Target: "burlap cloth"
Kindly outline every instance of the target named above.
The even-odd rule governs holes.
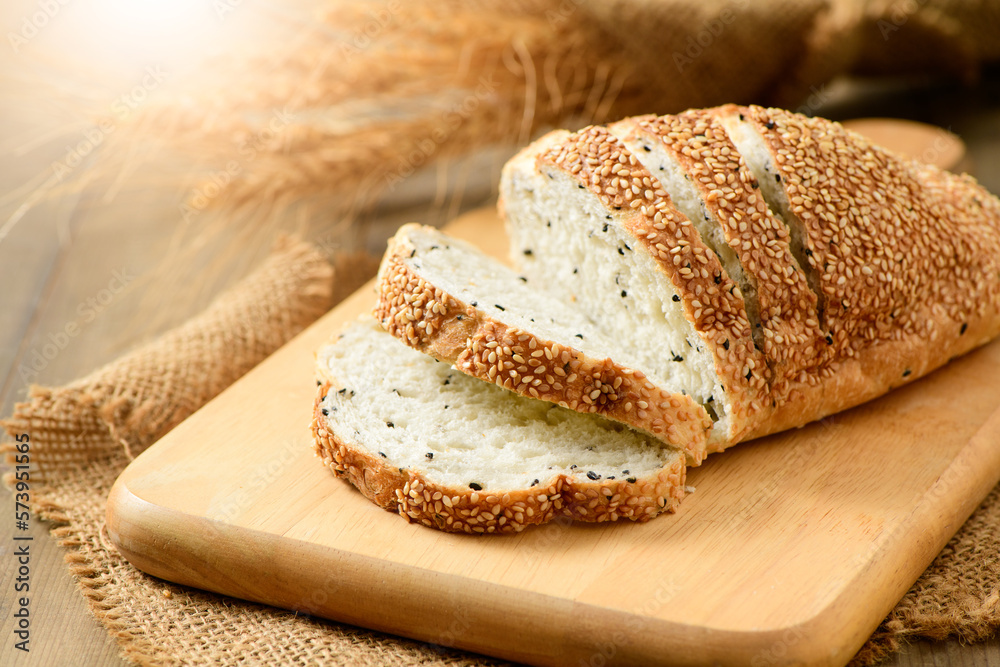
[[[80,380],[59,389],[32,387],[29,401],[17,405],[13,416],[2,423],[9,434],[30,433],[32,457],[40,469],[34,477],[33,499],[36,516],[49,521],[92,612],[118,642],[124,657],[139,664],[316,664],[343,665],[431,664],[435,665],[492,664],[487,659],[350,627],[178,586],[141,573],[119,555],[104,533],[105,502],[113,481],[134,456],[325,312],[344,289],[374,271],[370,263],[335,271],[322,255],[306,243],[286,241],[251,275],[217,299],[205,312],[159,339]],[[904,639],[959,637],[972,641],[989,637],[1000,624],[1000,487],[996,488],[882,624],[854,661],[867,666],[897,650]]]

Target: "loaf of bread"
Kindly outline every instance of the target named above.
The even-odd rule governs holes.
[[[506,221],[515,268],[533,284],[588,314],[607,336],[632,353],[633,365],[658,386],[681,387],[714,419],[709,450],[807,423],[864,402],[921,376],[996,336],[1000,328],[1000,201],[973,181],[887,152],[836,123],[776,109],[728,106],[661,117],[641,117],[575,132],[553,132],[528,147],[507,164],[502,175],[500,209]],[[681,355],[700,375],[680,370],[674,355]]]
[[[647,520],[662,512],[674,510],[685,492],[685,462],[683,453],[629,428],[593,415],[580,414],[543,401],[524,397],[456,371],[450,366],[405,346],[385,332],[369,317],[352,325],[317,353],[317,392],[312,429],[318,455],[335,475],[346,478],[374,503],[409,520],[447,531],[473,533],[510,533],[563,516],[582,521]]]
[[[553,131],[520,152],[502,171],[499,206],[510,240],[513,272],[466,244],[419,225],[404,226],[390,243],[379,273],[377,320],[388,335],[371,324],[356,325],[319,355],[320,390],[313,427],[317,450],[336,475],[345,476],[376,504],[438,529],[472,532],[504,532],[563,515],[585,520],[642,519],[674,509],[683,494],[684,467],[736,443],[810,422],[885,394],[1000,334],[1000,201],[976,182],[890,153],[832,122],[775,109],[729,106],[660,117],[638,117],[574,132]]]

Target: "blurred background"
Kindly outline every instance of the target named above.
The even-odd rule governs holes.
[[[258,263],[282,232],[295,232],[315,242],[344,269],[338,274],[346,292],[370,276],[386,239],[400,223],[412,220],[439,225],[472,208],[492,205],[501,165],[518,148],[551,127],[572,128],[641,113],[665,113],[729,102],[774,105],[838,120],[874,116],[915,119],[945,128],[967,142],[967,167],[994,193],[1000,193],[1000,2],[981,0],[607,0],[517,0],[510,2],[439,0],[4,0],[0,13],[0,305],[0,412],[7,416],[31,383],[55,385],[74,379],[188,318]],[[53,599],[67,602],[40,610],[40,633],[68,632],[67,659],[84,649],[95,660],[113,660],[114,649],[71,594],[69,578],[50,581]],[[62,571],[57,549],[48,549],[44,567]]]

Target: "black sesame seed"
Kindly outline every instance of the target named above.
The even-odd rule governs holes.
[[[341,395],[345,394],[347,390],[346,388],[339,389],[337,393]]]
[[[779,174],[775,174],[775,181],[777,182],[781,182],[781,175]]]
[[[714,281],[716,285],[720,284],[721,282],[721,273],[716,273],[714,277]]]
[[[461,321],[464,319],[463,315],[460,314],[456,316],[456,320]]]
[[[765,125],[769,130],[773,130],[775,128],[775,124],[773,121],[769,121],[765,123]]]
[[[729,339],[726,339],[723,344],[724,349],[728,351],[730,348],[730,343]]]
[[[317,386],[321,386],[322,384],[323,383],[319,380],[316,380],[316,384]]]
[[[749,381],[752,377],[752,370],[748,370],[748,372],[746,376],[744,377]]]
[[[576,267],[574,267],[573,272],[573,274],[577,274],[578,272],[578,268]]]
[[[587,477],[591,480],[595,481],[601,479],[601,475],[593,471],[588,471],[587,473]]]
[[[609,228],[609,225],[606,223],[603,224],[602,232],[607,232]]]
[[[433,452],[427,452],[425,455],[427,459],[431,460],[435,457],[434,456]]]
[[[684,361],[684,358],[680,355],[675,354],[673,358],[674,363],[675,362],[680,362]]]
[[[637,480],[636,477],[628,477],[626,481],[629,483],[636,483]]]
[[[647,152],[651,152],[651,148],[649,146],[645,145],[643,145],[643,149]]]
[[[387,421],[386,424],[388,428],[394,428],[394,423],[390,421]]]
[[[751,187],[755,190],[759,188],[759,183],[755,180],[754,179],[751,183]]]
[[[505,308],[502,306],[498,304],[494,304],[495,308],[501,310],[501,311],[505,311]]]
[[[676,302],[680,302],[681,300],[680,296],[675,294],[672,297],[672,301]]]
[[[623,256],[624,256],[624,252],[622,248],[620,246],[618,249],[618,253]]]
[[[578,333],[577,335],[576,333],[574,337],[576,337],[582,340],[584,337],[583,335]]]
[[[533,487],[537,485],[538,485],[540,480],[536,478],[536,479],[533,480],[530,486]]]
[[[527,278],[523,276],[519,276],[518,279],[523,282],[525,283],[527,282]]]
[[[614,480],[616,476],[610,475],[605,478],[609,480]]]
[[[578,185],[579,190],[580,189],[584,189],[584,186],[582,185]]]
[[[411,252],[409,257],[411,258],[415,256],[416,251],[415,247]]]
[[[481,491],[483,487],[478,483],[474,482],[473,482],[469,484],[469,488],[476,491]]]
[[[572,464],[570,467],[570,469],[575,469],[577,468],[577,464]]]
[[[477,301],[473,301],[469,304],[473,307],[477,307],[478,306],[478,302]]]
[[[327,409],[323,408],[325,409],[321,409],[321,411],[324,416],[328,416],[329,413]]]
[[[613,206],[614,210],[620,210],[623,208],[620,206]]]
[[[831,345],[835,342],[834,341],[831,335],[827,335],[825,338],[827,345]]]
[[[812,256],[813,254],[813,252],[809,249],[805,249],[805,255],[808,256]]]
[[[960,329],[960,335],[964,335],[967,329],[967,323],[963,323]]]
[[[433,245],[429,247],[431,248],[429,249],[434,250],[439,249],[439,246],[437,245]]]
[[[706,403],[710,403],[714,402],[714,396],[710,395],[706,401]]]
[[[531,256],[533,253],[534,252],[530,249],[526,249],[522,251],[525,256]]]
[[[906,369],[903,373],[903,377],[906,377],[910,375],[912,371],[910,369]]]
[[[386,454],[384,452],[378,451],[379,455],[383,458],[387,458]]]
[[[740,121],[744,121],[745,119],[744,115],[741,112],[739,115],[739,119]]]
[[[628,295],[627,294],[626,290],[622,290],[620,294],[622,298],[624,298]]]

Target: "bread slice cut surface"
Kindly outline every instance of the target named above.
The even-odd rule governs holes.
[[[535,287],[545,277],[529,278],[518,274],[470,245],[428,227],[412,224],[403,226],[391,241],[381,268],[376,316],[386,330],[415,348],[454,365],[458,370],[525,396],[543,399],[580,412],[595,413],[630,425],[687,451],[691,464],[699,464],[706,454],[706,438],[712,422],[707,411],[687,392],[683,377],[652,380],[631,347],[610,336],[581,309]]]
[[[336,476],[345,477],[376,504],[413,521],[444,530],[471,533],[517,532],[528,526],[563,516],[582,521],[647,520],[663,511],[674,511],[684,494],[685,454],[621,424],[596,415],[582,414],[546,402],[522,396],[455,371],[451,366],[405,346],[368,318],[350,325],[334,342],[317,352],[318,391],[312,428],[318,454]]]

